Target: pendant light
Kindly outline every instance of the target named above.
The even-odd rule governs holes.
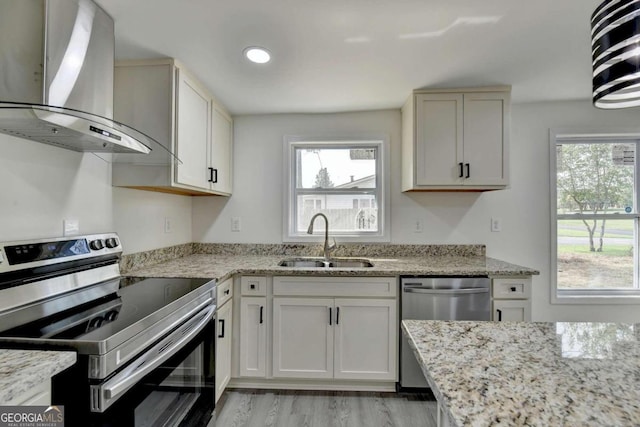
[[[640,106],[640,0],[606,0],[592,13],[591,24],[593,70],[593,102],[596,107],[606,109],[626,108]]]

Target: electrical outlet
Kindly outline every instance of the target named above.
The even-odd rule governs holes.
[[[234,232],[239,232],[241,229],[241,218],[239,217],[232,217],[231,220],[231,231]]]
[[[422,233],[423,231],[423,223],[422,219],[415,219],[414,222],[413,229],[414,233]]]
[[[171,233],[172,233],[172,219],[168,217],[165,217],[164,222],[164,232],[168,234]]]
[[[493,217],[491,219],[491,231],[494,232],[500,232],[502,229],[502,222],[501,218]]]
[[[75,219],[66,219],[64,220],[63,221],[63,236],[70,236],[79,234],[79,220]]]

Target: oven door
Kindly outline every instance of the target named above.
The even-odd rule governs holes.
[[[69,425],[134,427],[151,426],[206,426],[212,416],[214,407],[215,338],[215,306],[209,306],[134,360],[124,369],[102,382],[91,384],[89,388],[91,412],[81,411],[82,416],[75,418],[73,411],[65,411]]]

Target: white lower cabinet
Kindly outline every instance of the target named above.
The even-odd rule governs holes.
[[[334,349],[333,312],[334,299],[321,298],[273,298],[273,376],[291,378],[333,378]]]
[[[335,300],[336,320],[334,331],[334,378],[343,379],[396,380],[397,333],[398,329],[396,306],[396,300],[350,299],[344,299],[340,298]]]
[[[294,378],[395,381],[397,377],[397,299],[283,297],[275,296],[273,300],[273,378]],[[306,290],[306,284],[300,288]]]
[[[531,321],[531,276],[525,277],[504,277],[492,279],[492,319],[495,321]]]
[[[240,324],[239,373],[241,377],[266,377],[266,372],[267,338],[266,329],[266,297],[242,297],[240,307]]]
[[[232,322],[232,310],[233,304],[229,301],[218,310],[217,314],[215,360],[215,401],[217,402],[224,391],[231,378],[231,366]]]
[[[493,319],[497,321],[531,321],[530,304],[530,300],[493,300]]]

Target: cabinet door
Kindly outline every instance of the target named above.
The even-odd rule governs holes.
[[[214,171],[214,179],[211,185],[211,189],[217,192],[231,194],[232,190],[232,153],[233,131],[233,123],[231,117],[216,104],[212,102],[212,140],[210,146],[210,166]]]
[[[210,98],[202,88],[181,69],[176,69],[176,76],[177,117],[176,124],[176,154],[182,163],[176,162],[176,183],[206,189],[210,189],[208,163],[208,147],[210,139]]]
[[[470,186],[477,185],[506,185],[508,180],[507,147],[509,126],[508,122],[509,94],[502,92],[487,92],[464,94],[464,150],[465,176],[464,185]]]
[[[398,326],[397,321],[396,300],[340,299],[336,299],[335,340],[335,378],[346,379],[397,380],[397,349],[398,345],[397,336]]]
[[[463,94],[422,94],[416,95],[416,115],[415,120],[416,132],[415,162],[416,185],[461,185],[463,180],[460,176],[459,162],[462,162],[463,120]]]
[[[273,298],[273,377],[321,378],[333,378],[333,362],[334,358],[332,316],[335,312],[333,305],[333,299],[323,298],[316,299],[296,298]]]
[[[215,401],[217,402],[224,391],[231,377],[231,354],[232,314],[232,302],[228,302],[219,309],[217,313],[215,359]]]
[[[247,377],[266,377],[266,297],[244,297],[241,299],[240,322],[240,376]]]
[[[493,300],[493,321],[531,321],[530,300]]]

